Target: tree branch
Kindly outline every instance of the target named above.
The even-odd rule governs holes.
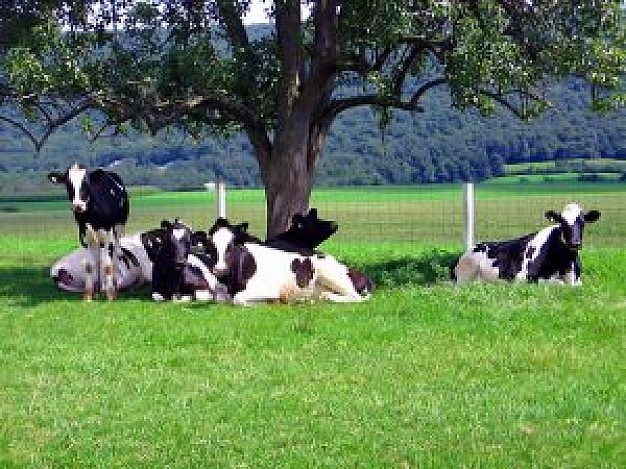
[[[0,115],[0,122],[4,122],[16,128],[21,132],[28,137],[35,147],[38,152],[42,146],[37,139],[31,131],[24,125],[14,120]]]

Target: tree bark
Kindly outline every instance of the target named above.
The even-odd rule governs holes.
[[[289,226],[292,216],[297,213],[304,213],[308,212],[318,153],[317,148],[312,148],[310,136],[309,118],[303,116],[293,119],[286,127],[277,130],[271,155],[263,172],[265,186],[267,210],[267,236],[276,235],[286,230]]]

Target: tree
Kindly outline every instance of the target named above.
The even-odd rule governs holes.
[[[624,26],[621,0],[395,0],[266,0],[272,22],[265,28],[245,28],[242,18],[251,0],[205,0],[138,1],[124,0],[7,0],[0,6],[0,100],[6,112],[0,116],[0,122],[22,129],[38,147],[58,127],[89,111],[98,110],[100,118],[86,118],[83,125],[95,138],[107,131],[122,132],[128,126],[154,133],[176,126],[198,139],[212,132],[244,131],[254,149],[265,188],[269,236],[284,229],[294,213],[307,211],[318,159],[330,127],[337,115],[356,106],[372,106],[383,127],[390,124],[390,108],[421,113],[429,91],[441,86],[448,90],[455,107],[476,107],[488,113],[498,103],[524,119],[546,108],[543,89],[556,79],[576,74],[592,84],[594,103],[600,110],[623,104],[621,75],[624,69]],[[302,21],[304,11],[310,11],[309,17]]]

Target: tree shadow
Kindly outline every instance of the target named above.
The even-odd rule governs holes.
[[[435,249],[415,255],[408,255],[390,260],[362,264],[355,266],[369,276],[375,284],[377,289],[387,289],[411,286],[427,286],[450,281],[450,269],[460,253]],[[17,304],[26,307],[31,307],[56,301],[65,301],[69,299],[82,300],[82,294],[63,291],[57,288],[50,277],[48,267],[40,266],[25,266],[21,267],[0,267],[0,297],[11,298],[13,304]],[[119,293],[119,299],[150,300],[150,289],[147,285]]]
[[[11,298],[12,303],[25,307],[32,307],[55,301],[66,301],[70,299],[82,300],[82,294],[64,291],[57,288],[50,276],[48,267],[38,266],[24,266],[22,267],[0,267],[0,297]],[[150,299],[149,287],[141,287],[118,293],[120,299]]]
[[[434,249],[432,251],[424,252],[417,255],[407,255],[403,257],[381,262],[367,263],[359,267],[373,280],[377,288],[385,289],[412,286],[429,286],[444,282],[451,282],[451,269],[460,253]]]

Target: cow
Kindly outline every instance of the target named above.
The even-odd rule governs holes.
[[[460,257],[452,267],[451,271],[453,280],[460,284],[474,280],[492,281],[500,279],[511,281],[523,281],[528,282],[549,281],[575,286],[581,284],[581,265],[579,253],[582,246],[585,223],[592,223],[597,221],[602,214],[596,210],[585,211],[576,203],[568,203],[560,213],[553,210],[546,211],[545,216],[553,224],[539,231],[511,240],[479,243]]]
[[[150,232],[137,232],[120,237],[120,250],[117,257],[116,268],[117,292],[141,287],[151,282],[152,264],[147,253],[144,239]],[[50,275],[55,284],[59,289],[70,292],[84,293],[86,285],[86,275],[85,266],[91,257],[90,249],[79,247],[67,255],[56,261],[50,268]],[[159,231],[154,230],[154,235]]]
[[[149,233],[144,237],[148,255],[153,264],[151,285],[152,297],[155,301],[174,300],[222,300],[226,299],[225,287],[221,285],[211,271],[215,263],[212,257],[206,253],[204,247],[208,242],[206,234],[202,232],[196,233],[187,225],[176,218],[173,223],[166,220],[162,221],[160,230]],[[193,248],[198,248],[198,252],[192,252]]]
[[[333,257],[318,253],[306,253],[286,251],[262,244],[257,241],[247,233],[247,223],[232,225],[226,218],[218,218],[214,225],[210,228],[208,234],[216,254],[216,263],[213,271],[219,280],[226,285],[234,304],[243,305],[261,301],[274,301],[289,302],[303,300],[323,299],[335,302],[363,301],[370,297],[369,292],[359,293],[354,287],[349,268],[339,262]]]
[[[105,291],[107,299],[112,300],[117,296],[117,261],[120,249],[119,238],[127,221],[129,213],[129,198],[121,177],[115,173],[97,169],[91,170],[82,165],[74,164],[64,172],[49,172],[48,179],[53,183],[65,186],[79,230],[79,240],[82,246],[88,248],[90,253],[85,262],[85,280],[84,299],[91,301],[96,290]],[[94,282],[94,273],[97,280]]]

